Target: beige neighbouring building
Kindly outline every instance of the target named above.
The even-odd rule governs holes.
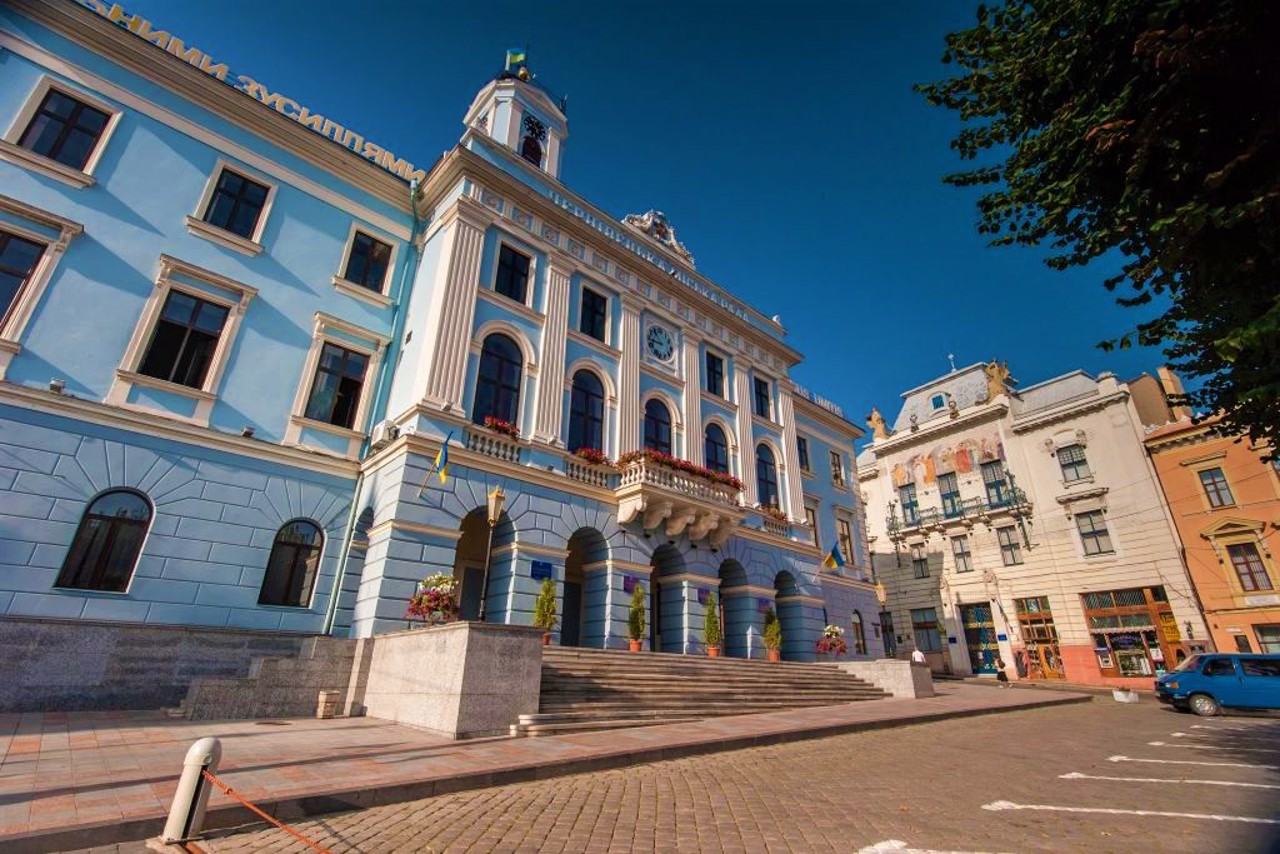
[[[874,410],[868,420],[874,441],[858,455],[858,475],[866,506],[873,567],[888,595],[881,621],[898,657],[920,647],[937,673],[994,675],[997,657],[1005,661],[1010,678],[1057,679],[1102,685],[1149,687],[1156,670],[1204,647],[1208,633],[1180,554],[1177,537],[1143,444],[1144,425],[1170,419],[1162,394],[1135,394],[1108,372],[1095,378],[1079,370],[1018,390],[1004,365],[993,362],[961,368],[903,394],[903,406],[891,425]],[[1145,375],[1133,384],[1145,393],[1153,380]]]

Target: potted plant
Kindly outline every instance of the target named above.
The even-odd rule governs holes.
[[[782,630],[781,624],[772,608],[766,611],[763,635],[763,641],[767,651],[767,660],[772,661],[781,661]]]
[[[718,657],[720,653],[720,646],[722,639],[722,634],[718,610],[718,602],[715,592],[710,595],[706,610],[703,631],[708,657]]]
[[[633,591],[628,614],[629,649],[632,653],[641,651],[643,638],[646,626],[644,591],[643,587],[637,583]]]
[[[519,440],[520,436],[520,432],[517,426],[504,420],[491,416],[484,417],[484,427],[492,431],[509,437],[514,440]]]
[[[816,647],[818,653],[829,655],[834,658],[846,654],[848,650],[847,644],[843,637],[844,632],[841,627],[834,625],[827,625],[824,629],[823,633],[817,642]]]
[[[452,576],[441,573],[436,573],[422,580],[419,584],[417,590],[410,599],[404,617],[409,620],[418,619],[429,625],[438,625],[458,620],[460,612],[455,598],[456,582]]]
[[[552,633],[555,629],[558,621],[556,603],[556,586],[553,578],[547,578],[543,580],[540,592],[535,602],[533,622],[535,626],[543,630],[542,643],[545,646],[550,644]]]

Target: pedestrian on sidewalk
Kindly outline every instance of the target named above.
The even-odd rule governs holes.
[[[995,664],[997,670],[996,677],[998,682],[1000,682],[1002,687],[1007,688],[1012,688],[1006,670],[1007,665],[1001,658],[997,658]]]
[[[918,648],[913,650],[911,657],[911,661],[916,664],[926,664],[926,658],[923,652]]]

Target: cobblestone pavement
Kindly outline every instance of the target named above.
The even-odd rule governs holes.
[[[1086,704],[927,724],[712,755],[471,792],[336,815],[295,826],[335,852],[626,852],[630,851],[855,852],[865,850],[1169,852],[1280,852],[1280,720],[1237,717],[1202,719],[1173,712],[1145,699],[1135,706],[1115,704],[1108,699]],[[229,835],[201,843],[206,850],[226,854],[307,850],[278,830]],[[1138,815],[1135,811],[1174,813],[1182,815]],[[1066,808],[1120,812],[1071,812]]]

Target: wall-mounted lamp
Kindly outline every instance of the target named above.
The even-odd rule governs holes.
[[[62,394],[65,389],[65,380],[58,378],[50,379],[48,387],[51,392],[58,394]]]
[[[1188,640],[1194,640],[1195,638],[1192,624],[1188,619],[1185,624],[1186,633]]]
[[[242,428],[241,435],[246,438],[252,438],[255,434],[255,427],[246,425]]]

